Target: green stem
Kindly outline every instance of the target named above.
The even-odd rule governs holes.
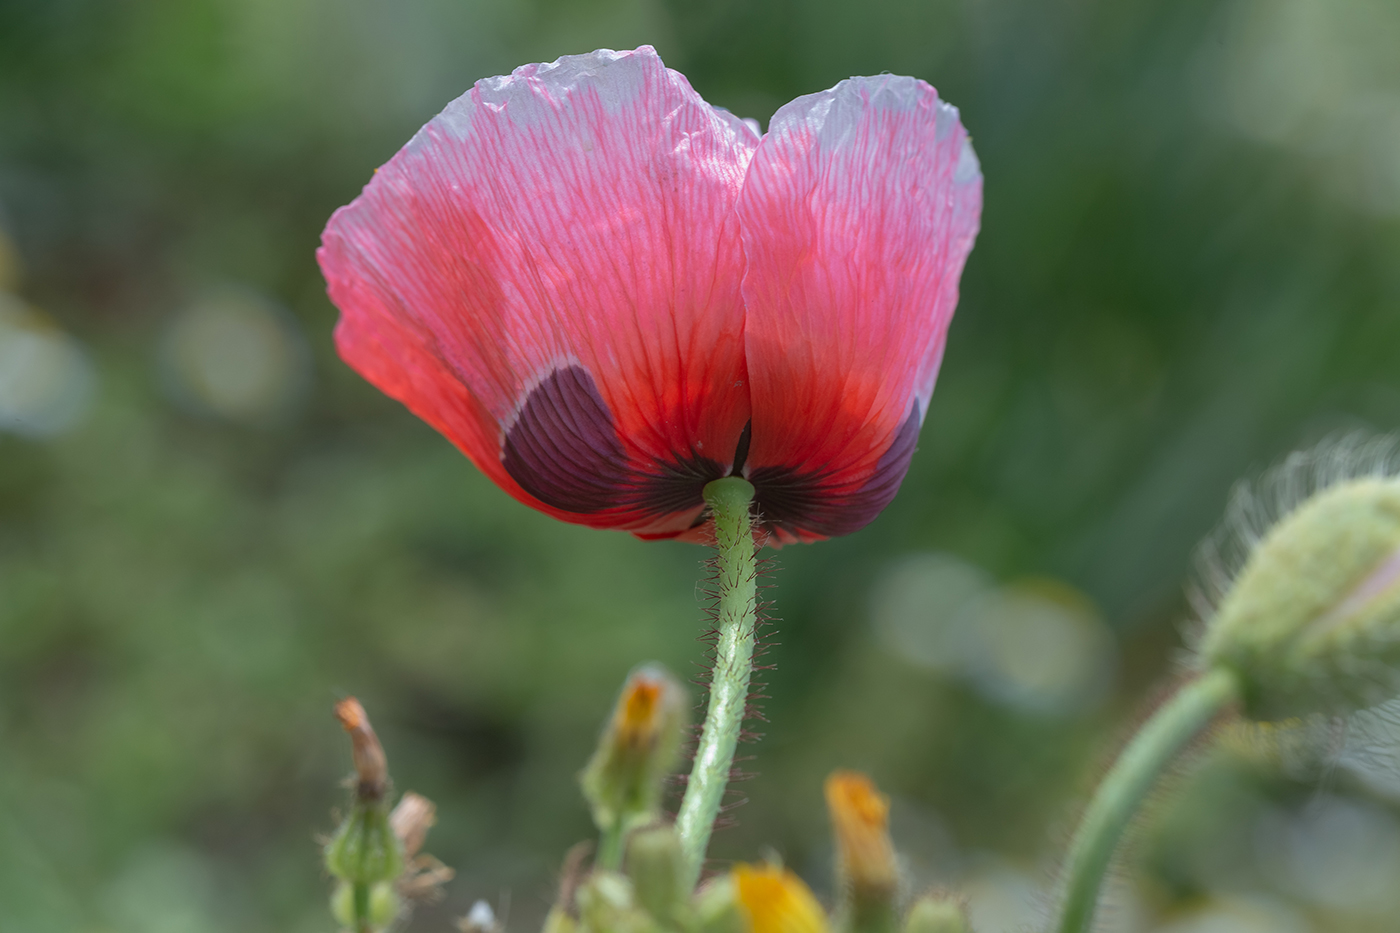
[[[751,484],[735,476],[708,483],[703,492],[713,514],[718,555],[718,610],[715,661],[709,692],[709,703],[689,780],[676,821],[688,874],[686,888],[691,889],[698,880],[713,827],[729,777],[747,705],[756,627],[756,549],[753,541],[749,509],[755,492]]]
[[[626,834],[624,830],[624,819],[618,816],[600,838],[598,861],[599,866],[606,870],[615,871],[621,868],[623,852],[623,844]]]
[[[849,929],[854,933],[894,933],[898,925],[893,891],[857,893],[852,896]]]
[[[1102,882],[1120,838],[1142,802],[1170,761],[1226,707],[1240,698],[1240,686],[1236,675],[1226,668],[1215,668],[1186,684],[1153,715],[1127,746],[1096,792],[1075,834],[1067,861],[1067,883],[1059,933],[1088,933],[1097,907]]]
[[[356,933],[371,933],[372,929],[369,902],[370,888],[368,884],[363,882],[354,882],[353,887],[353,904]]]

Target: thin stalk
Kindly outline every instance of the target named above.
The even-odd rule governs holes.
[[[621,868],[623,853],[623,843],[626,835],[623,817],[618,817],[601,837],[597,862],[599,866],[606,870],[615,871]]]
[[[1214,668],[1180,688],[1177,693],[1152,716],[1125,749],[1095,793],[1075,835],[1067,861],[1067,884],[1059,928],[1060,933],[1088,933],[1099,899],[1102,882],[1122,833],[1169,762],[1225,708],[1240,698],[1240,686],[1236,675],[1226,668]]]
[[[729,778],[748,699],[757,620],[756,601],[756,549],[752,538],[750,508],[755,490],[749,482],[735,476],[708,483],[703,492],[713,514],[718,558],[718,610],[715,661],[709,692],[709,701],[689,780],[676,821],[687,873],[687,891],[698,881],[706,850]]]
[[[363,882],[354,882],[353,887],[353,906],[355,925],[355,933],[371,933],[372,929],[369,904],[370,888],[368,884]]]
[[[893,891],[857,893],[853,895],[850,910],[849,930],[853,933],[893,933],[899,927],[895,908]]]

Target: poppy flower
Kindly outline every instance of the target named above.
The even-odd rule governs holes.
[[[515,499],[565,521],[627,530],[646,538],[706,539],[703,485],[726,475],[743,475],[754,485],[760,526],[776,544],[841,535],[865,526],[891,501],[907,470],[937,374],[964,264],[979,226],[981,171],[957,112],[923,81],[897,76],[854,78],[779,108],[762,137],[751,124],[708,104],[646,46],[630,52],[596,51],[482,80],[419,131],[328,224],[318,258],[341,316],[335,335],[341,356],[364,377],[435,427]]]

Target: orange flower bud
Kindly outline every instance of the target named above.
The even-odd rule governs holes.
[[[772,865],[755,866],[739,865],[732,871],[739,902],[749,921],[750,933],[827,933],[829,926],[825,913],[806,884],[791,871]]]
[[[594,755],[580,779],[598,827],[606,833],[651,822],[659,817],[663,782],[678,761],[685,722],[685,693],[669,673],[657,665],[643,665],[630,674]]]
[[[829,776],[825,784],[825,794],[836,837],[840,873],[858,896],[876,894],[887,898],[893,895],[898,883],[898,876],[895,855],[888,831],[889,799],[880,793],[868,776],[852,771],[836,771]]]

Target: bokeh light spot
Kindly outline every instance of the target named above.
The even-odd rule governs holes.
[[[302,399],[310,379],[309,358],[304,342],[289,315],[256,293],[245,289],[227,288],[208,292],[171,319],[162,346],[161,361],[167,387],[177,402],[198,413],[243,422],[257,423],[280,420],[292,412]]]
[[[0,292],[0,429],[31,437],[47,437],[60,434],[75,426],[90,406],[95,380],[93,367],[79,343],[12,296]]]

